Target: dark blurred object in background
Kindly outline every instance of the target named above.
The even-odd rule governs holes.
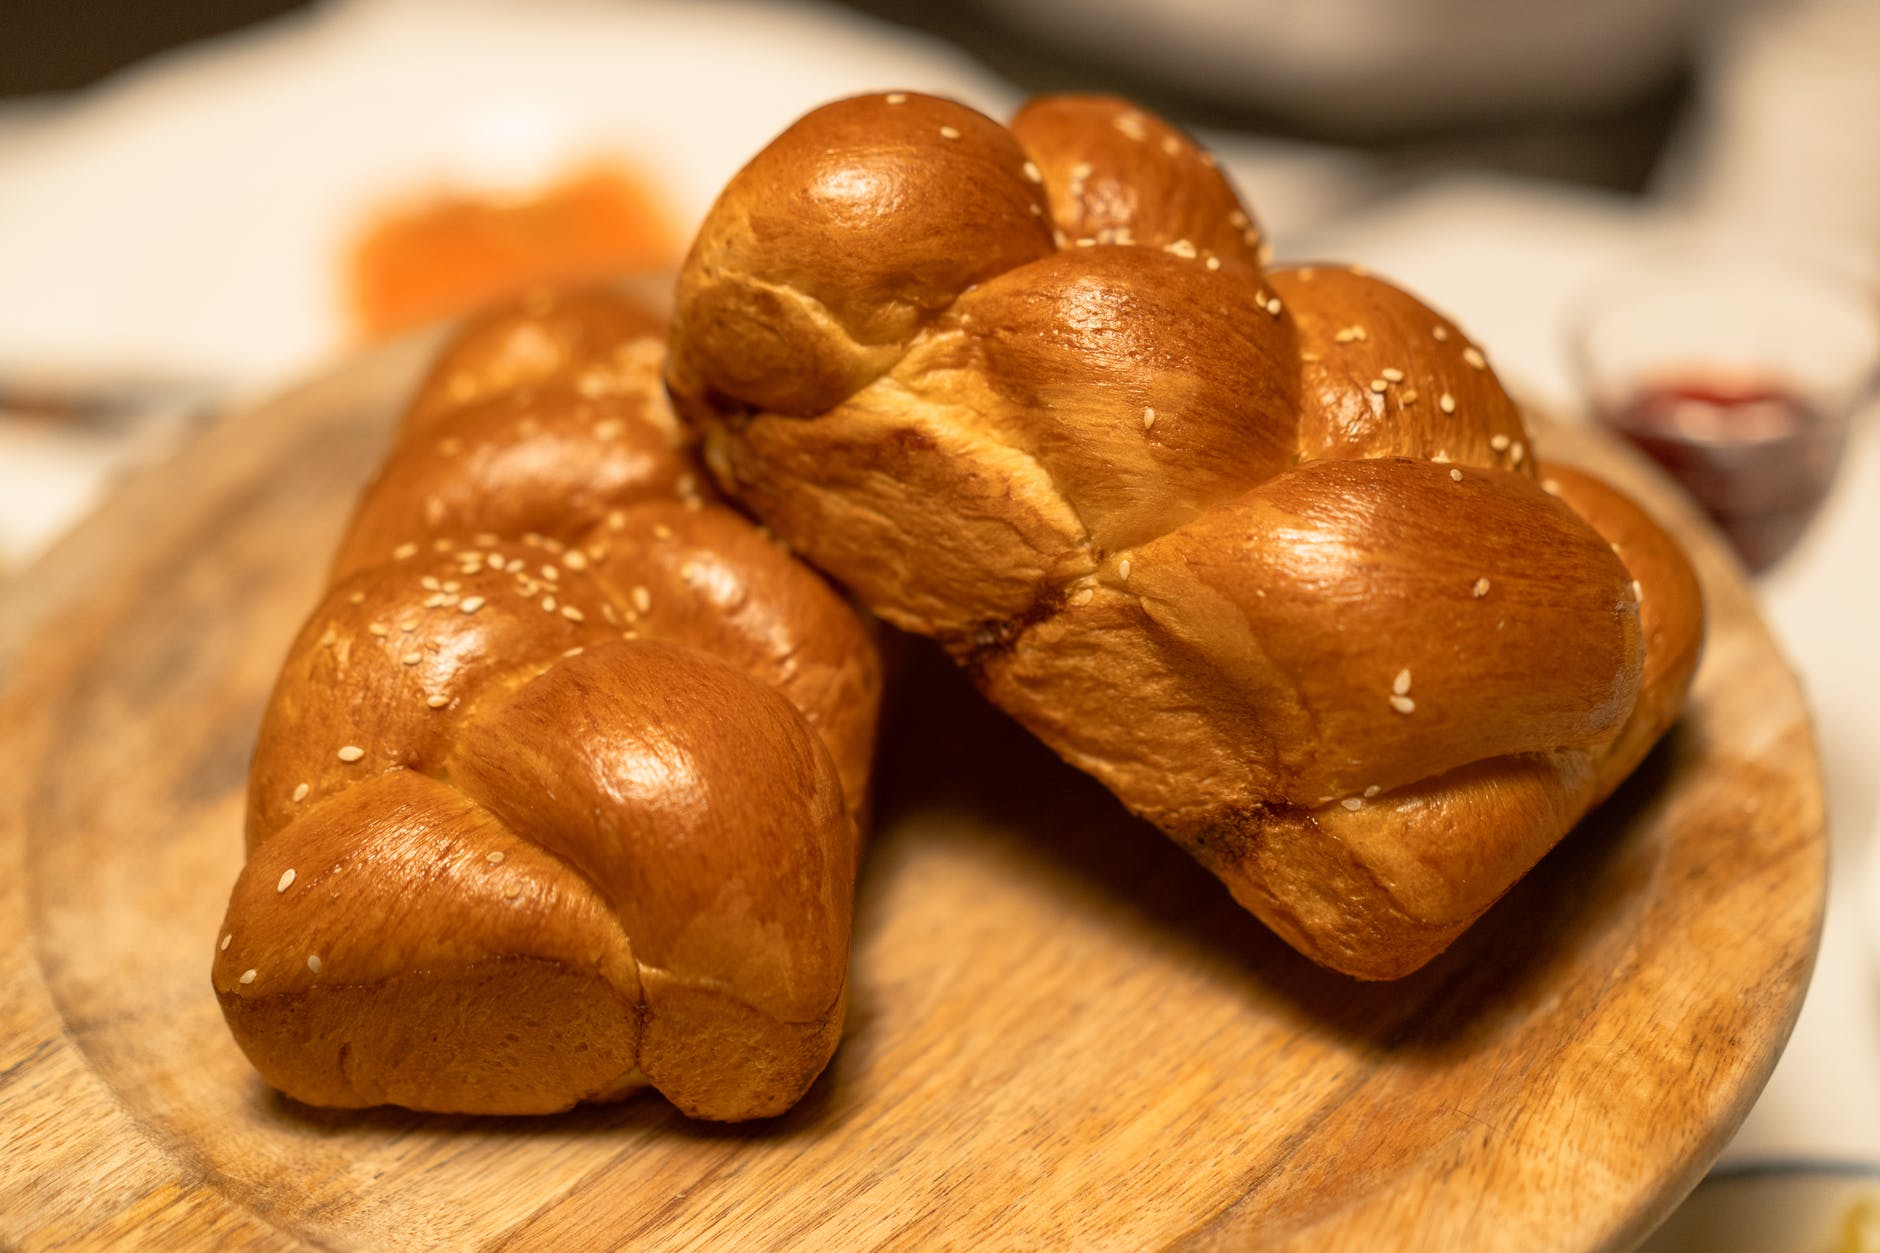
[[[1645,190],[1690,91],[1680,24],[1714,0],[1668,0],[1661,5],[1619,0],[1621,10],[1652,10],[1650,39],[1639,39],[1597,73],[1583,70],[1580,91],[1518,72],[1519,58],[1485,59],[1482,49],[1496,35],[1476,19],[1443,23],[1460,30],[1446,59],[1412,73],[1400,68],[1369,68],[1360,61],[1364,40],[1335,41],[1316,60],[1301,49],[1288,77],[1261,68],[1260,57],[1276,51],[1271,41],[1256,38],[1258,21],[1272,19],[1271,5],[1203,5],[1178,15],[1159,6],[1106,0],[1075,21],[1053,19],[1058,0],[942,5],[919,0],[844,0],[841,7],[943,38],[1025,91],[1106,90],[1132,96],[1184,125],[1333,141],[1362,150],[1402,173],[1472,166],[1632,193]],[[167,49],[309,6],[305,0],[0,0],[0,97],[75,90]],[[1334,13],[1287,2],[1296,34],[1324,33],[1367,0],[1348,0]],[[1519,31],[1535,6],[1490,4],[1497,27]],[[1470,104],[1471,68],[1492,67],[1484,99]],[[1590,30],[1592,16],[1583,21],[1557,18],[1535,30]],[[1468,0],[1441,0],[1447,10],[1477,10]],[[1549,1],[1540,11],[1558,14],[1578,11]],[[1573,49],[1556,48],[1549,63],[1562,64]],[[1196,46],[1213,48],[1206,62],[1193,60]],[[1389,56],[1393,49],[1376,43],[1371,55]],[[1368,93],[1352,88],[1363,81],[1377,85]],[[1149,23],[1160,37],[1140,38]],[[1226,67],[1249,57],[1238,74]]]
[[[305,6],[306,0],[0,0],[0,96],[68,92],[88,85],[133,62],[183,44],[225,32]]]
[[[1352,0],[1307,4],[1291,0],[1195,0],[1177,6],[1140,0],[980,0],[974,4],[935,5],[919,0],[845,0],[847,7],[954,42],[1025,91],[1108,90],[1137,99],[1181,124],[1312,140],[1363,152],[1395,173],[1419,175],[1467,166],[1635,194],[1646,190],[1691,95],[1693,28],[1705,10],[1738,7],[1737,0],[1603,0],[1582,6],[1547,0]],[[1590,48],[1591,63],[1574,62]]]

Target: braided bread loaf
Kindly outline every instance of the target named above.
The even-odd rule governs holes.
[[[681,413],[704,431],[706,461],[724,488],[891,623],[941,640],[990,698],[1187,848],[1286,940],[1316,961],[1365,979],[1403,976],[1446,946],[1627,774],[1677,713],[1701,644],[1702,612],[1694,576],[1676,545],[1634,505],[1593,478],[1539,465],[1518,409],[1462,332],[1403,291],[1356,268],[1268,268],[1259,230],[1211,158],[1167,124],[1112,98],[1056,97],[1029,103],[1008,128],[948,101],[896,92],[832,103],[793,124],[728,184],[700,230],[679,282],[667,382]]]
[[[825,583],[738,517],[698,496],[658,377],[665,346],[659,321],[615,296],[539,294],[468,327],[443,354],[413,402],[389,457],[359,503],[325,595],[293,645],[265,715],[250,778],[246,864],[233,890],[212,979],[235,1038],[268,1083],[308,1104],[487,1113],[547,1112],[653,1085],[691,1116],[727,1120],[779,1114],[798,1098],[831,1057],[842,1027],[853,880],[880,686],[878,659],[858,617]]]

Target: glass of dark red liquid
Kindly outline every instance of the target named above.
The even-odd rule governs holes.
[[[1800,540],[1832,487],[1854,414],[1869,395],[1880,367],[1880,293],[1824,263],[1746,248],[1705,245],[1674,248],[1641,259],[1589,289],[1578,305],[1571,333],[1576,366],[1598,418],[1657,461],[1710,514],[1752,572],[1770,568]]]

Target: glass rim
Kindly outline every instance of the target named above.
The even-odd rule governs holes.
[[[1633,247],[1581,278],[1563,302],[1558,325],[1573,376],[1583,393],[1590,398],[1600,391],[1601,374],[1593,342],[1596,325],[1633,299],[1649,295],[1654,282],[1663,291],[1666,277],[1682,272],[1698,273],[1699,262],[1717,262],[1719,277],[1749,274],[1760,268],[1779,272],[1833,298],[1865,328],[1871,347],[1864,362],[1850,372],[1846,386],[1847,410],[1832,420],[1850,422],[1880,388],[1880,271],[1862,274],[1863,265],[1798,244],[1793,238],[1707,228]]]

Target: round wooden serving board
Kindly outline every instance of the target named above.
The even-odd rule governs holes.
[[[1000,1247],[1613,1248],[1640,1239],[1697,1180],[1745,1114],[1789,1035],[1813,960],[1824,897],[1825,847],[1817,762],[1802,698],[1721,544],[1648,470],[1582,429],[1547,428],[1543,449],[1602,470],[1658,509],[1695,553],[1710,605],[1710,643],[1688,714],[1634,778],[1443,957],[1397,985],[1359,985],[1315,969],[1271,937],[1185,856],[976,700],[941,662],[913,646],[885,739],[879,826],[863,870],[846,1041],[800,1107],[769,1124],[728,1128],[688,1123],[655,1095],[534,1121],[329,1112],[294,1106],[261,1085],[226,1034],[208,979],[216,928],[239,863],[243,783],[260,711],[289,638],[317,595],[332,543],[429,345],[414,342],[376,354],[209,433],[174,461],[134,483],[28,577],[0,590],[0,1246],[222,1248]]]

